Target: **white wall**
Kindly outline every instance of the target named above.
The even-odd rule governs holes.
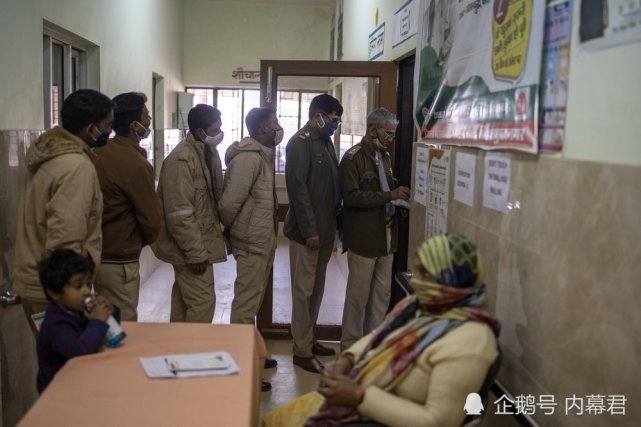
[[[619,46],[595,52],[580,51],[578,39],[579,2],[575,2],[572,51],[571,52],[566,129],[566,140],[564,145],[563,156],[567,158],[633,165],[641,165],[641,42]]]
[[[632,165],[641,165],[641,125],[639,119],[641,112],[641,86],[639,77],[641,68],[641,42],[611,48],[596,52],[584,52],[580,50],[578,40],[580,2],[575,0],[573,27],[567,112],[566,137],[563,152],[555,156],[563,158]],[[376,28],[375,21],[376,8],[380,9],[379,24],[386,21],[386,31],[384,53],[378,60],[396,60],[416,48],[416,35],[392,49],[391,31],[393,15],[407,0],[343,0],[344,14],[343,20],[344,32],[344,60],[367,60],[367,37]]]
[[[393,15],[408,2],[405,0],[343,0],[343,60],[368,60],[368,36],[377,28],[376,21],[376,10],[379,9],[379,17],[378,26],[385,22],[385,39],[383,55],[376,60],[389,61],[397,60],[416,48],[416,34],[394,48],[392,46]],[[339,0],[336,4],[337,15],[338,20]]]
[[[99,87],[93,87],[112,97],[125,91],[141,91],[151,97],[152,81],[152,71],[164,77],[165,124],[171,123],[171,114],[176,108],[175,91],[183,90],[182,71],[183,0],[0,0],[0,54],[2,61],[0,65],[0,97],[4,105],[0,113],[0,129],[43,129],[43,19],[53,23],[99,46],[100,50],[100,74]]]
[[[287,60],[329,60],[331,21],[331,8],[313,6],[216,1],[208,0],[185,0],[184,77],[185,85],[220,86],[240,86],[237,79],[232,78],[232,73],[238,66],[246,70],[260,70],[260,59]]]

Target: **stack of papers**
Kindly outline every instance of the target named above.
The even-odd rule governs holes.
[[[149,378],[180,378],[210,376],[230,375],[239,373],[240,369],[229,353],[225,352],[210,352],[208,353],[199,353],[168,355],[153,357],[141,357],[140,361],[146,373]]]

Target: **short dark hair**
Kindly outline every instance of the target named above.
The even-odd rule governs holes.
[[[50,255],[38,264],[38,271],[41,284],[45,292],[47,299],[52,301],[47,291],[59,294],[63,292],[64,286],[69,283],[72,276],[79,273],[86,273],[93,274],[95,267],[94,262],[90,259],[81,255],[70,249],[56,249]]]
[[[198,104],[191,109],[188,114],[188,123],[190,131],[194,136],[197,129],[201,129],[205,130],[214,123],[220,120],[221,112],[214,107],[206,104]]]
[[[90,89],[81,89],[72,93],[64,100],[61,111],[61,119],[62,127],[74,135],[89,124],[96,123],[104,119],[113,109],[113,103],[107,96],[97,91]]]
[[[247,113],[245,120],[246,125],[250,135],[252,136],[257,134],[261,125],[266,121],[270,119],[271,116],[276,114],[275,110],[268,108],[253,108]]]
[[[147,97],[144,93],[128,92],[119,95],[113,98],[114,110],[114,116],[113,129],[118,136],[128,135],[131,123],[135,121],[140,121],[141,119],[143,108],[147,101]]]
[[[342,117],[343,112],[343,108],[339,101],[335,98],[330,95],[326,94],[322,94],[313,98],[310,104],[309,111],[309,118],[311,119],[313,115],[319,112],[322,112],[326,114],[330,114],[333,112]]]

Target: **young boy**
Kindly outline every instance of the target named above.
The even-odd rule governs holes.
[[[95,267],[94,262],[68,249],[57,249],[47,258],[39,263],[38,267],[40,280],[49,303],[37,339],[37,351],[39,366],[37,381],[37,389],[40,394],[51,381],[59,369],[72,357],[95,353],[100,349],[108,329],[106,321],[114,309],[105,297],[91,295],[91,280]],[[86,312],[84,301],[88,297],[92,297],[95,306],[91,312]]]

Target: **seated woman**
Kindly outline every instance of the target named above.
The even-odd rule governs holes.
[[[399,302],[377,329],[354,344],[321,374],[318,392],[313,392],[267,414],[262,423],[267,427],[280,425],[333,426],[372,421],[389,426],[414,426],[431,427],[460,426],[465,417],[464,407],[468,393],[478,392],[489,369],[498,355],[496,341],[499,325],[495,318],[485,310],[485,286],[482,282],[482,267],[476,246],[461,235],[444,235],[431,238],[422,244],[417,253],[417,270],[410,282],[416,293]]]

